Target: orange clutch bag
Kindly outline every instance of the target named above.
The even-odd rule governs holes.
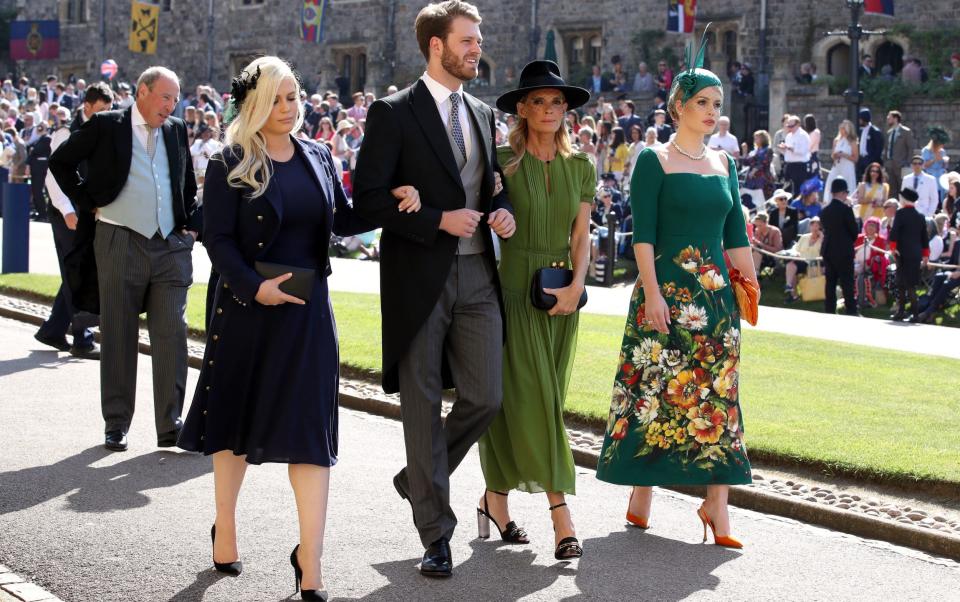
[[[730,268],[729,273],[731,282],[738,306],[742,317],[750,324],[756,326],[758,319],[758,308],[759,304],[760,290],[757,285],[745,278],[740,271],[735,268]]]

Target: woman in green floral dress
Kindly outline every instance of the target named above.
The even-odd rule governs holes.
[[[707,498],[698,512],[705,529],[710,525],[717,545],[742,547],[730,534],[727,500],[729,485],[751,483],[751,472],[743,436],[738,390],[740,350],[740,318],[724,258],[725,251],[733,266],[752,282],[757,282],[740,202],[735,164],[725,153],[705,148],[703,138],[712,133],[721,113],[723,94],[720,80],[710,71],[694,68],[678,75],[667,106],[678,126],[676,138],[661,150],[646,149],[640,153],[632,178],[633,239],[640,276],[634,289],[623,339],[606,434],[597,473],[600,480],[633,486],[626,519],[646,529],[654,485],[707,485]]]

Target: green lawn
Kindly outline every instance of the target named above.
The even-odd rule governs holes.
[[[748,444],[758,453],[831,467],[842,473],[900,480],[915,478],[960,483],[960,439],[950,427],[960,413],[960,361],[872,348],[750,330],[743,336],[741,397]],[[623,327],[622,318],[586,314],[582,315],[576,362],[566,406],[571,417],[597,424],[605,422]],[[380,368],[379,298],[373,294],[333,293],[341,346],[341,361],[352,370],[375,374]],[[59,284],[57,276],[5,275],[0,276],[0,289],[13,288],[51,297]],[[188,320],[192,328],[202,329],[205,285],[195,285],[190,292]]]

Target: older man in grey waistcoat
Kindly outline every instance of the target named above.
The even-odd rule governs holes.
[[[95,115],[53,153],[49,169],[69,198],[76,199],[79,210],[95,213],[96,223],[92,247],[69,280],[80,289],[96,278],[101,322],[101,401],[108,449],[122,451],[127,449],[127,435],[134,412],[138,346],[138,315],[145,311],[152,349],[155,421],[159,446],[168,447],[176,444],[185,392],[187,367],[185,310],[187,291],[192,282],[191,250],[203,220],[196,202],[196,187],[184,122],[170,116],[180,96],[178,75],[163,67],[151,67],[138,78],[136,103],[125,110],[105,112]],[[88,177],[82,179],[76,168],[86,160]],[[77,290],[78,307],[92,302]],[[77,240],[79,248],[90,240]]]

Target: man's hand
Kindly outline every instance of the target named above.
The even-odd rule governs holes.
[[[448,211],[444,211],[441,218],[440,229],[455,237],[462,238],[469,238],[474,234],[482,217],[483,213],[465,208],[463,209]]]
[[[65,223],[69,230],[76,230],[78,222],[78,217],[75,212],[70,212],[64,216]]]
[[[505,209],[498,209],[490,214],[488,218],[488,223],[492,230],[502,239],[508,239],[516,232],[516,226],[514,217],[510,212]]]
[[[495,184],[493,195],[495,196],[499,194],[503,189],[502,180],[499,172],[494,172]]]
[[[183,233],[190,235],[193,239],[194,243],[198,238],[198,232],[187,229],[183,229]]]

